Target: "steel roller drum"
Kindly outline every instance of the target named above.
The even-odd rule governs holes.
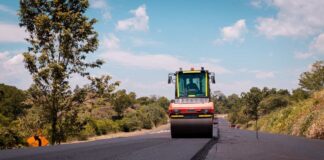
[[[212,118],[206,118],[188,119],[182,118],[177,119],[173,118],[171,120],[171,134],[172,138],[212,138],[213,132],[213,123]]]

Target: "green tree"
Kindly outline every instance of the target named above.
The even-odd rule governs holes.
[[[60,137],[65,130],[61,127],[57,125],[71,125],[69,121],[73,121],[70,116],[75,117],[77,109],[75,104],[80,102],[75,97],[70,89],[69,80],[73,74],[79,74],[82,76],[90,75],[86,68],[94,68],[99,67],[104,63],[100,59],[93,62],[86,61],[87,55],[95,51],[98,45],[97,33],[94,29],[93,26],[96,21],[95,19],[90,19],[84,14],[89,6],[88,0],[37,0],[33,1],[27,0],[21,0],[19,14],[20,22],[20,26],[25,28],[29,35],[26,39],[29,44],[28,51],[23,53],[25,65],[29,71],[33,78],[34,83],[31,90],[33,95],[33,102],[43,111],[43,115],[48,122],[51,123],[50,136],[52,145],[59,141]]]
[[[158,106],[162,107],[165,111],[167,111],[170,103],[168,99],[165,97],[163,96],[158,98],[156,104],[157,102]]]
[[[136,98],[137,96],[135,92],[131,92],[127,95],[131,98],[132,102],[132,103],[136,103]]]
[[[242,107],[241,105],[241,101],[240,97],[236,94],[231,94],[233,95],[228,96],[228,105],[231,106],[229,110],[228,109],[228,114],[229,122],[230,120],[231,124],[233,124],[237,123],[237,122],[242,116],[243,115],[239,115],[239,111],[240,111]]]
[[[216,113],[227,113],[230,109],[231,105],[230,107],[227,102],[228,102],[226,95],[224,94],[220,91],[215,91],[213,95],[212,94],[211,99],[214,103],[214,108]]]
[[[242,93],[241,97],[242,97],[244,105],[245,103],[246,108],[244,112],[251,120],[256,120],[258,119],[258,115],[257,113],[259,104],[263,98],[262,92],[259,88],[255,87],[252,87],[249,92],[245,93]]]
[[[282,107],[286,107],[289,103],[289,97],[287,96],[282,95],[278,94],[274,94],[267,97],[263,98],[259,105],[259,107],[258,114],[262,116],[263,115],[267,114],[278,108]]]
[[[295,101],[298,101],[306,99],[310,97],[310,96],[309,92],[306,91],[301,88],[298,88],[292,91],[291,99]]]
[[[122,118],[123,116],[124,111],[129,107],[130,107],[135,103],[135,99],[132,99],[135,97],[131,96],[134,94],[128,95],[126,92],[126,90],[118,90],[114,95],[114,97],[112,101],[113,109],[117,112],[118,118]]]
[[[277,95],[278,94],[282,96],[290,96],[290,94],[288,90],[286,89],[280,89],[277,91]]]
[[[31,107],[31,106],[25,103],[24,103],[26,99],[27,95],[26,92],[16,88],[17,87],[9,86],[4,84],[0,84],[0,97],[1,95],[0,104],[0,113],[11,120],[13,120],[17,119],[17,117],[23,114],[25,110]]]
[[[91,91],[96,93],[97,97],[103,98],[107,98],[107,100],[110,100],[112,95],[112,94],[120,84],[120,82],[118,81],[114,82],[110,82],[112,78],[112,77],[108,75],[104,75],[100,77],[88,77],[91,82],[90,86],[89,87]]]
[[[144,96],[145,97],[141,97],[137,98],[137,102],[141,105],[148,105],[154,103],[155,103],[157,98],[154,96],[150,97]]]
[[[312,92],[314,91],[318,91],[324,88],[324,62],[322,61],[316,61],[312,66],[311,70],[306,72],[302,73],[299,80],[299,84],[302,88]]]
[[[4,97],[4,93],[1,89],[0,92],[0,102]]]
[[[27,95],[25,91],[20,90],[15,87],[3,84],[0,84],[0,97],[1,95],[0,104],[0,149],[4,149],[16,147],[20,145],[24,144],[23,139],[22,132],[24,132],[18,129],[17,130],[17,125],[16,120],[20,118],[19,117],[23,116],[26,112],[31,106],[28,104],[26,102]]]
[[[260,89],[256,87],[252,87],[249,92],[245,93],[242,93],[241,97],[242,97],[244,103],[246,108],[245,107],[244,113],[248,119],[253,120],[256,122],[256,137],[258,140],[258,129],[257,124],[259,116],[258,113],[259,104],[262,100],[264,97],[264,92],[260,90]]]

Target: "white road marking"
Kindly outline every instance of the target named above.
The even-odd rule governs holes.
[[[163,133],[170,132],[170,130],[160,130],[162,131],[158,131],[149,133],[150,134],[154,134]]]

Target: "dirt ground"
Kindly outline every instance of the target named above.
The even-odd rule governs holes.
[[[168,132],[170,128],[170,124],[168,123],[163,125],[162,125],[152,129],[142,129],[138,131],[130,132],[124,132],[110,133],[105,135],[90,137],[89,136],[88,140],[80,141],[72,141],[64,143],[65,144],[79,143],[92,141],[104,139],[116,138],[125,137],[137,136],[140,135],[151,134],[164,132]]]

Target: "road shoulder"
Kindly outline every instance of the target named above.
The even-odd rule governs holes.
[[[131,132],[124,132],[110,133],[105,135],[90,137],[86,140],[82,141],[72,141],[64,143],[62,144],[68,144],[81,143],[93,141],[107,139],[115,138],[130,137],[143,135],[150,134],[154,134],[158,133],[169,132],[170,128],[170,124],[168,122],[167,124],[161,125],[152,129],[143,129]]]

